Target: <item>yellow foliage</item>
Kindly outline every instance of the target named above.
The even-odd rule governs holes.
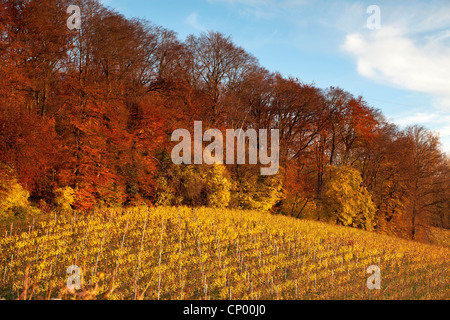
[[[261,300],[284,299],[449,299],[448,264],[450,248],[421,244],[350,228],[252,211],[201,208],[171,207],[97,210],[94,215],[66,214],[41,220],[22,226],[0,225],[0,259],[0,265],[7,267],[0,290],[0,297],[12,299],[23,293],[27,270],[30,283],[36,284],[29,296],[71,299],[75,298],[65,290],[68,275],[65,270],[75,264],[81,268],[84,281],[83,289],[98,287],[94,298],[123,299],[168,299],[175,300],[252,299]],[[366,272],[369,265],[378,265],[382,273],[382,290],[369,291],[364,284],[369,276]]]
[[[28,200],[29,198],[29,192],[20,185],[17,180],[13,175],[13,171],[8,168],[2,167],[2,174],[0,177],[0,216],[5,216],[18,215],[29,209],[30,205]]]
[[[230,192],[231,184],[225,176],[226,170],[225,166],[217,164],[212,166],[212,167],[207,176],[207,182],[209,190],[208,195],[208,203],[210,207],[217,208],[223,208],[227,207],[230,201],[231,196]]]
[[[54,191],[55,197],[54,201],[57,208],[64,211],[68,211],[71,210],[71,206],[75,201],[75,194],[74,190],[70,187],[63,187],[65,188],[60,188]]]
[[[158,186],[156,198],[155,202],[155,206],[170,206],[176,204],[175,202],[180,202],[177,199],[176,195],[175,195],[173,190],[169,185],[167,179],[163,177],[158,177],[157,180],[157,186]]]
[[[282,182],[279,176],[264,176],[252,175],[247,177],[242,181],[235,184],[232,194],[232,207],[235,207],[248,210],[267,211],[271,209],[282,197]]]
[[[375,205],[374,205],[370,194],[362,184],[363,182],[359,171],[350,167],[342,167],[328,166],[328,176],[325,180],[323,188],[322,211],[321,217],[330,222],[337,222],[345,226],[349,226],[372,231],[375,223],[374,218],[376,211]]]

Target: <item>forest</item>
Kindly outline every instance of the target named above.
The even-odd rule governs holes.
[[[94,0],[75,1],[61,0],[1,0],[0,5],[0,220],[23,219],[30,215],[71,210],[88,211],[96,209],[141,206],[186,206],[253,210],[342,225],[426,242],[429,227],[450,229],[450,158],[442,151],[438,134],[420,126],[401,128],[387,119],[375,106],[339,87],[323,88],[265,69],[253,55],[234,43],[231,36],[213,31],[180,39],[175,32],[141,19],[130,19]],[[279,130],[279,173],[273,176],[260,175],[261,165],[216,164],[212,165],[174,165],[170,155],[175,144],[170,137],[176,129],[192,129],[195,121],[202,121],[204,129]],[[80,6],[82,13],[81,30],[68,30],[66,8],[74,4]]]

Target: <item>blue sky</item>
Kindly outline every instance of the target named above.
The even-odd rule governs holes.
[[[104,4],[129,17],[141,17],[178,33],[180,39],[185,39],[188,35],[210,30],[219,31],[232,37],[233,41],[255,56],[264,67],[271,71],[277,71],[286,76],[297,77],[305,83],[314,83],[319,87],[339,86],[357,96],[362,95],[370,105],[379,109],[392,121],[402,126],[420,124],[439,133],[443,144],[442,149],[450,155],[450,0],[420,1],[381,1],[259,0],[103,0]],[[366,11],[371,4],[380,7],[380,29],[371,30],[367,26],[367,21],[373,14]]]

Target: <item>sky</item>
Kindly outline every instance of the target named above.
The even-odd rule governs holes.
[[[388,119],[402,127],[416,124],[424,126],[440,135],[442,143],[442,149],[450,155],[450,0],[423,1],[413,0],[380,1],[310,0],[102,0],[104,4],[130,18],[135,17],[144,18],[156,24],[176,32],[182,41],[190,34],[198,35],[211,30],[229,35],[235,43],[257,58],[262,66],[271,71],[294,77],[306,83],[312,83],[321,88],[339,87],[357,96],[362,96],[373,107],[381,110]],[[369,7],[376,5],[379,11]]]

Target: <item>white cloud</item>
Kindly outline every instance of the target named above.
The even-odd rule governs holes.
[[[198,15],[195,11],[194,13],[192,13],[185,19],[186,23],[195,29],[201,31],[206,31],[207,28],[206,28],[199,22]]]
[[[401,126],[405,126],[412,125],[416,124],[420,122],[440,126],[444,128],[450,125],[450,112],[446,113],[440,113],[418,112],[407,114],[400,114],[394,117],[397,124]],[[450,133],[450,132],[444,132],[446,133]]]
[[[346,37],[343,49],[355,57],[359,73],[365,77],[386,84],[417,92],[427,93],[435,98],[435,106],[450,111],[450,5],[446,2],[439,1],[432,4],[401,5],[381,6],[382,29],[371,31],[367,29],[363,29],[350,33]]]
[[[450,100],[450,47],[441,40],[434,40],[420,46],[414,43],[413,39],[403,34],[402,30],[390,27],[385,27],[380,30],[366,35],[359,33],[350,34],[346,38],[344,49],[356,56],[359,73],[365,77],[384,83],[390,84],[413,91],[432,94],[436,98],[445,101]],[[450,108],[450,104],[446,107]]]
[[[342,48],[354,57],[357,65],[358,73],[364,77],[375,81],[381,84],[427,94],[432,98],[432,105],[421,111],[413,111],[408,115],[403,115],[395,118],[395,122],[400,125],[421,124],[434,129],[440,133],[444,151],[450,152],[450,8],[450,4],[441,2],[439,6],[410,5],[394,6],[382,9],[382,28],[378,30],[370,30],[362,28],[347,34]]]

